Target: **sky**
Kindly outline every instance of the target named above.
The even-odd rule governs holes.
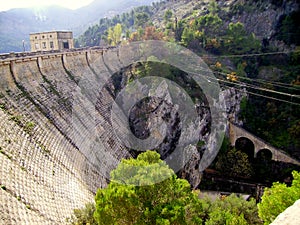
[[[8,10],[12,8],[29,8],[47,5],[57,5],[68,8],[72,9],[76,9],[81,7],[87,5],[93,1],[94,0],[0,0],[0,11],[4,11]]]

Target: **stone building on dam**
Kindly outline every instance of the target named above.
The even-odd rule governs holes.
[[[39,53],[14,53],[0,56],[0,193],[0,221],[4,224],[66,224],[66,218],[71,216],[73,209],[83,207],[85,203],[92,202],[97,189],[104,187],[108,184],[110,171],[116,167],[121,159],[132,157],[120,139],[116,137],[116,133],[111,121],[111,109],[115,99],[114,92],[102,85],[108,82],[111,75],[117,72],[137,59],[137,53],[131,55],[129,50],[120,52],[117,48],[102,49],[98,48]],[[193,177],[192,182],[197,182],[198,167],[194,165],[186,170]],[[243,97],[227,91],[227,101],[231,102],[239,100]],[[193,159],[197,162],[199,156],[195,155]]]
[[[74,48],[73,33],[70,31],[48,31],[50,32],[46,32],[32,33],[30,35],[30,40],[31,52],[59,50],[72,49]]]

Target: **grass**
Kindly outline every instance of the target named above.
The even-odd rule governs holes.
[[[6,111],[7,109],[5,105],[6,104],[0,104],[0,109],[3,109],[1,110]]]
[[[22,116],[20,115],[13,115],[8,119],[12,121],[13,121],[19,125],[21,125]]]
[[[27,121],[24,127],[25,132],[29,133],[33,130],[36,125],[34,122],[30,121],[28,123]]]
[[[43,150],[42,151],[46,153],[46,154],[50,153],[50,150],[46,148],[46,146],[39,142],[38,143],[39,147]]]

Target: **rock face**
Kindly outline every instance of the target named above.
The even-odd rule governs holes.
[[[158,88],[158,95],[161,98],[147,98],[135,106],[132,110],[129,118],[132,132],[139,138],[144,139],[149,138],[151,127],[158,127],[162,125],[162,123],[166,123],[166,128],[164,138],[155,149],[160,153],[162,159],[166,159],[177,147],[180,136],[186,136],[182,131],[183,122],[180,118],[177,105],[172,102],[172,95],[169,91],[170,89],[166,83],[162,82],[159,86],[164,86],[164,88]],[[199,166],[204,152],[209,149],[208,143],[211,132],[211,114],[208,106],[203,102],[198,102],[196,105],[198,117],[197,125],[197,129],[189,128],[193,130],[188,131],[188,133],[197,133],[197,136],[198,147],[191,150],[190,159],[186,162],[184,167],[180,171],[176,171],[180,177],[187,179],[193,188],[196,188],[199,184],[201,180],[201,172]],[[243,97],[247,97],[245,90],[240,91],[233,88],[222,90],[220,94],[224,100],[226,108],[224,111],[227,119],[234,123],[242,125],[242,123],[239,119],[240,103]],[[140,152],[133,151],[130,152],[134,157]],[[184,95],[179,89],[177,95]]]
[[[300,216],[299,218],[300,210],[300,200],[297,200],[293,205],[289,207],[276,218],[271,224],[272,225],[299,225],[300,223]]]
[[[226,107],[226,112],[228,120],[233,123],[242,126],[243,124],[242,120],[239,117],[240,108],[240,104],[243,98],[247,98],[247,94],[245,89],[237,90],[234,88],[227,88],[229,89],[224,89],[222,92],[223,97],[224,95],[224,99]]]
[[[265,38],[269,40],[273,38],[276,33],[277,26],[282,16],[287,15],[295,11],[299,10],[299,2],[296,0],[292,0],[274,1],[270,0],[262,1],[255,1],[235,0],[228,4],[234,4],[236,9],[236,14],[232,17],[231,22],[240,22],[244,24],[246,29],[249,33],[254,33],[256,37],[261,39]],[[221,1],[218,3],[222,6],[225,1]]]

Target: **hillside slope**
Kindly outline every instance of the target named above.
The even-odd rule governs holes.
[[[91,25],[95,24],[101,17],[111,17],[115,15],[129,10],[133,7],[151,4],[153,0],[145,0],[141,1],[137,0],[116,0],[110,1],[96,0],[89,5],[76,10],[72,10],[57,6],[42,7],[25,9],[13,9],[6,11],[0,13],[0,53],[7,53],[12,51],[19,52],[23,51],[22,39],[26,41],[26,51],[30,51],[29,40],[29,34],[35,32],[39,32],[53,30],[70,30],[74,32],[75,37],[77,36]]]

